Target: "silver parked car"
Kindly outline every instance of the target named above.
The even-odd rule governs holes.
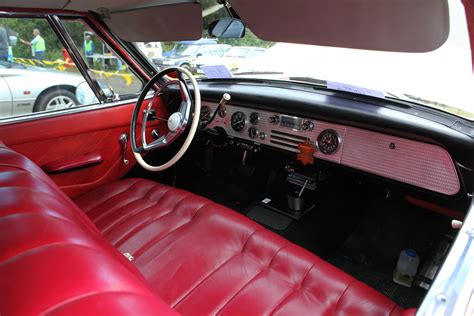
[[[33,66],[26,66],[22,64],[0,61],[0,117],[6,117],[27,114],[34,112],[58,110],[75,106],[79,104],[75,95],[76,87],[83,82],[85,82],[82,76],[61,71]]]

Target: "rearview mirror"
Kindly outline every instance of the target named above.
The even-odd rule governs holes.
[[[235,18],[226,17],[220,19],[213,22],[209,25],[209,34],[214,37],[221,38],[241,38],[245,36],[245,27],[244,23],[240,20]]]

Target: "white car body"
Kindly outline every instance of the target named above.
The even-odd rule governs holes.
[[[162,47],[161,42],[136,42],[137,47],[146,57],[150,59],[157,58],[162,58]]]
[[[62,72],[55,70],[37,67],[13,68],[7,68],[0,65],[0,118],[28,114],[32,113],[34,108],[35,102],[40,95],[45,92],[55,88],[62,89],[66,89],[74,93],[78,85],[86,80],[80,75]]]
[[[194,64],[197,65],[193,68],[197,69],[197,72],[201,72],[200,69],[201,66],[219,65],[223,65],[227,67],[231,71],[236,71],[248,60],[258,56],[263,53],[267,49],[258,47],[252,47],[236,46],[229,49],[224,55],[220,57],[212,56],[204,56],[198,57]]]

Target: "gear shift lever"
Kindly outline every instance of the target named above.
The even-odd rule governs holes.
[[[225,104],[231,99],[231,95],[228,93],[224,93],[219,103],[217,108],[215,109],[218,110],[220,106],[225,113]]]
[[[221,108],[225,111],[225,104],[229,101],[231,100],[231,95],[228,93],[224,93],[214,113],[209,121],[201,125],[202,128],[204,128],[208,126],[214,119],[217,114]]]

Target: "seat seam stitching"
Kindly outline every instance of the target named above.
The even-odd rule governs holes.
[[[300,283],[299,281],[299,286],[295,288],[294,288],[285,295],[286,296],[282,298],[279,303],[277,303],[275,307],[270,311],[269,315],[272,315],[276,311],[281,308],[281,307],[285,301],[286,301],[296,293],[302,290],[303,290],[303,285],[305,281],[311,270],[312,270],[316,263],[313,263],[310,267],[305,273]]]
[[[172,306],[173,310],[175,308],[184,301],[199,287],[205,282],[214,274],[228,263],[234,259],[240,254],[243,254],[245,250],[247,244],[253,235],[258,232],[264,230],[262,229],[258,229],[254,231],[247,237],[247,238],[240,251],[238,251],[235,253],[216,268],[210,273],[202,280],[191,289],[176,303]]]
[[[175,206],[167,212],[157,217],[153,217],[152,219],[145,220],[144,222],[140,223],[136,226],[128,233],[117,241],[114,245],[121,245],[131,238],[137,233],[138,233],[138,227],[142,227],[140,230],[152,224],[157,221],[158,221],[174,212],[175,207],[178,203]],[[133,215],[135,216],[150,209],[158,204],[158,200],[154,205],[151,205],[148,207]],[[183,198],[180,202],[184,200],[191,195],[188,195]]]
[[[118,195],[122,194],[128,191],[134,187],[139,181],[140,183],[140,179],[138,179],[138,180],[129,185],[127,188],[118,192],[114,192],[113,195],[110,196],[103,201],[98,203],[98,204],[89,209],[90,210],[84,211],[87,214],[91,212],[104,204],[114,198]]]
[[[135,259],[142,256],[147,251],[154,245],[159,242],[163,239],[169,236],[184,227],[188,225],[192,222],[194,218],[197,214],[199,212],[204,208],[212,204],[213,203],[206,203],[195,212],[187,222],[177,227],[161,237],[161,238],[156,240],[154,239],[140,248],[136,251]],[[156,257],[155,258],[155,259],[159,257],[160,256]],[[171,210],[170,213],[172,212]]]
[[[153,204],[147,206],[143,208],[130,213],[125,214],[125,216],[117,221],[118,222],[115,222],[109,227],[102,232],[104,235],[108,233],[119,225],[121,225],[132,217],[137,215],[155,206],[161,201],[163,196],[167,193],[171,191],[171,189],[170,189],[166,191],[155,201],[150,200],[152,199],[146,199],[152,203]],[[116,210],[114,211],[117,211],[138,200],[145,198],[146,194],[139,198]]]
[[[239,293],[240,293],[248,286],[258,277],[266,271],[268,271],[273,262],[274,258],[277,256],[280,251],[289,246],[289,244],[288,244],[281,247],[277,250],[268,264],[248,281],[228,300],[225,304],[215,313],[216,315],[223,311],[225,307],[227,307],[230,302],[236,298]]]
[[[118,290],[108,290],[106,291],[94,291],[84,294],[78,295],[72,298],[66,299],[58,303],[51,306],[46,309],[40,314],[45,315],[46,315],[56,310],[72,303],[75,303],[81,300],[90,298],[90,297],[102,295],[117,294],[125,294],[137,296],[141,297],[146,296],[142,294],[130,291]]]
[[[354,278],[347,286],[339,297],[334,307],[334,312],[336,312],[340,301],[352,284],[356,282],[356,281]]]
[[[30,256],[34,252],[46,250],[45,248],[48,248],[58,246],[75,246],[85,248],[93,251],[97,251],[102,252],[100,248],[95,248],[89,245],[76,243],[65,241],[60,241],[58,242],[54,242],[40,245],[30,248],[26,249],[21,252],[14,255],[0,262],[0,267],[3,266],[10,264],[9,262],[13,260],[17,260],[24,256]]]

